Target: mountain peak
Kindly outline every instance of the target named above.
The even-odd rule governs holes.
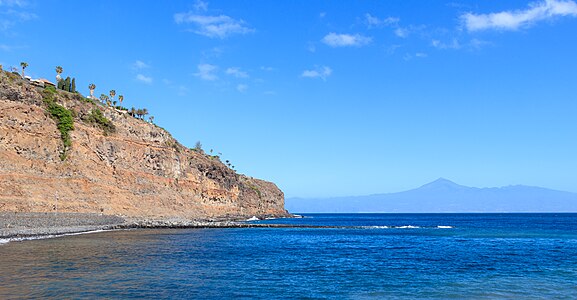
[[[441,177],[432,182],[426,184],[420,187],[419,189],[445,189],[445,190],[449,189],[464,188],[464,186],[462,186],[450,180]]]

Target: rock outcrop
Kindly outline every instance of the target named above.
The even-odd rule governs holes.
[[[55,120],[47,109],[45,88],[33,86],[15,74],[0,71],[0,211],[29,212],[76,212],[151,218],[175,217],[192,219],[240,218],[254,216],[288,216],[284,206],[284,195],[275,184],[238,174],[222,163],[219,158],[186,148],[177,141],[165,130],[151,123],[132,117],[125,112],[106,107],[77,94],[60,91],[54,92],[54,102],[69,110],[74,118],[74,130],[69,133],[72,145],[69,149],[65,147]],[[105,130],[98,124],[87,121],[94,110],[100,110],[105,118],[111,121],[113,130]]]

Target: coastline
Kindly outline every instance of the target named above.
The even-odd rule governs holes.
[[[178,218],[151,219],[147,218],[130,218],[117,216],[85,213],[54,213],[36,212],[32,213],[12,212],[0,212],[0,244],[12,241],[17,241],[50,238],[72,235],[115,230],[136,229],[158,229],[165,228],[169,229],[188,228],[274,228],[281,228],[290,226],[279,224],[269,224],[247,223],[248,218],[240,216],[205,220],[189,220]],[[259,219],[270,219],[276,216],[263,216]]]

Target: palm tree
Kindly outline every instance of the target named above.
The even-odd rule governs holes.
[[[24,79],[25,75],[24,69],[27,67],[28,67],[28,63],[24,62],[21,62],[20,64],[22,68],[22,76]]]
[[[148,115],[149,113],[147,109],[148,108],[143,108],[142,111],[142,117],[144,120],[144,116]]]
[[[119,98],[118,99],[121,106],[122,104],[122,102],[124,98],[123,95],[119,95]]]
[[[114,99],[115,95],[116,95],[116,91],[114,90],[112,90],[108,93],[110,94],[110,98],[113,99]]]
[[[129,112],[130,115],[134,117],[136,113],[136,109],[133,107],[132,107]]]
[[[104,104],[109,102],[109,97],[107,95],[103,94],[101,94],[100,99],[103,104]]]
[[[93,94],[96,87],[95,84],[91,83],[88,87],[90,91],[90,97],[91,99],[95,99]]]
[[[154,118],[155,117],[151,115],[149,118],[150,123],[153,123]]]
[[[61,66],[57,66],[55,69],[55,70],[57,74],[56,76],[57,82],[61,80],[61,76],[59,75],[63,72],[63,68]]]

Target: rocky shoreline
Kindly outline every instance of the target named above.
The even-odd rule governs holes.
[[[179,218],[155,219],[129,218],[125,218],[117,216],[85,213],[42,213],[0,212],[0,239],[9,240],[17,240],[38,238],[82,233],[95,231],[128,229],[177,228],[277,228],[300,227],[286,224],[270,224],[248,223],[239,217],[226,219],[225,218],[210,220],[187,220]]]

